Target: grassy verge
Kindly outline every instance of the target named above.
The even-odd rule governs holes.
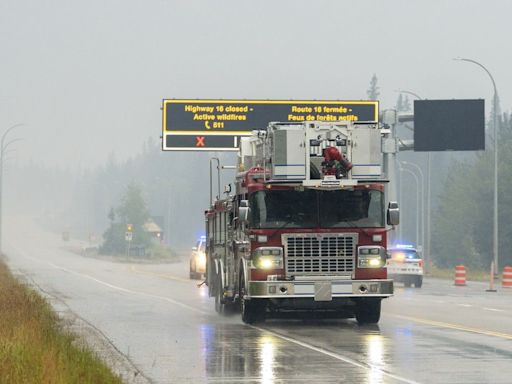
[[[73,336],[62,329],[59,323],[59,319],[50,306],[37,292],[19,283],[11,274],[5,264],[0,261],[0,382],[5,383],[22,384],[59,383],[65,384],[72,383],[122,383],[95,355],[84,347],[78,346]]]
[[[174,263],[180,261],[180,258],[177,252],[164,245],[153,244],[146,248],[144,256],[130,255],[129,256],[125,253],[109,254],[104,254],[100,252],[97,246],[87,247],[67,246],[61,248],[79,255],[89,257],[119,262],[138,263]]]
[[[455,273],[455,269],[444,268],[440,268],[433,266],[429,272],[428,276],[437,278],[448,279],[454,279]],[[466,279],[469,281],[489,281],[490,277],[490,271],[474,270],[466,268]]]

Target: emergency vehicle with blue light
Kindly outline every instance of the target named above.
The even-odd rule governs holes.
[[[417,288],[421,287],[423,282],[424,268],[424,262],[419,252],[413,245],[407,244],[398,244],[388,249],[388,256],[387,265],[388,277],[393,279],[394,281],[403,283],[406,287],[410,287],[413,285]]]
[[[204,275],[206,271],[206,258],[205,249],[206,237],[202,235],[197,241],[196,246],[192,248],[192,252],[190,258],[189,266],[190,270],[190,279],[201,279]]]

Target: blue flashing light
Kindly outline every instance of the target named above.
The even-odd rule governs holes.
[[[414,245],[410,244],[397,244],[393,246],[393,248],[402,249],[415,249]]]

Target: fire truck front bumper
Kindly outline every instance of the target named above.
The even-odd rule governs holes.
[[[389,279],[381,279],[377,280],[305,280],[283,281],[249,281],[249,298],[287,299],[292,298],[312,298],[316,301],[329,301],[333,298],[339,298],[378,297],[385,298],[393,295],[393,280]]]

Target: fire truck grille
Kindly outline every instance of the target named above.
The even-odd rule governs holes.
[[[358,238],[357,234],[349,233],[351,234],[331,234],[317,235],[303,234],[283,235],[283,243],[285,248],[286,266],[286,270],[287,276],[298,275],[328,275],[351,274],[355,267],[355,260],[356,246]]]

